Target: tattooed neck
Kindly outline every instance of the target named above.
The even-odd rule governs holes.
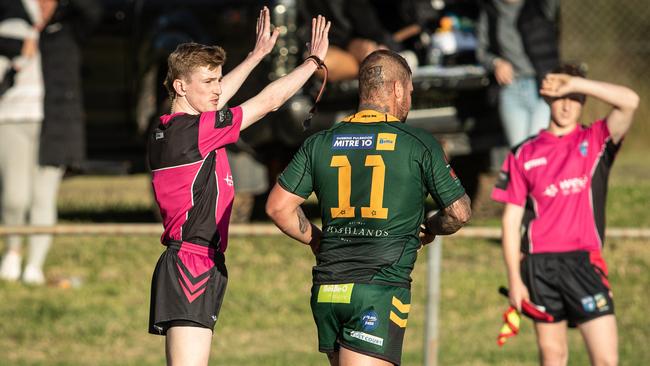
[[[390,113],[390,110],[387,105],[371,103],[369,102],[361,102],[358,109],[359,111],[364,110],[374,110],[385,113]]]

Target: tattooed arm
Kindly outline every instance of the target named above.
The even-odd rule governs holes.
[[[468,222],[471,216],[471,202],[469,197],[465,194],[460,198],[447,207],[438,211],[436,214],[428,218],[425,222],[425,227],[428,233],[435,235],[449,235],[454,233],[460,229],[464,225]]]
[[[321,230],[309,221],[300,206],[304,202],[303,198],[287,191],[278,184],[276,184],[269,195],[266,205],[266,213],[272,220],[280,230],[289,236],[302,243],[310,246],[315,255],[317,254],[320,243]]]

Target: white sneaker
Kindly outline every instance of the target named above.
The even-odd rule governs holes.
[[[31,265],[27,265],[22,275],[22,280],[25,284],[36,285],[43,285],[45,282],[45,278],[42,269]]]
[[[21,274],[21,255],[12,251],[8,251],[4,256],[0,265],[0,279],[10,281],[14,281],[18,280]]]

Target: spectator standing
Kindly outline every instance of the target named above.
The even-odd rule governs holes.
[[[82,34],[88,34],[90,27],[100,19],[101,9],[94,0],[72,0],[64,2],[53,0],[5,0],[0,5],[0,52],[9,66],[16,69],[15,83],[0,97],[0,175],[2,190],[2,222],[7,225],[54,225],[57,219],[56,204],[59,185],[66,167],[81,164],[85,153],[81,90],[79,41]],[[22,237],[9,235],[5,254],[0,265],[0,278],[13,281],[21,278],[25,283],[44,284],[43,266],[52,241],[51,235],[30,235],[29,240],[29,252],[24,271],[22,269]]]
[[[559,0],[482,0],[477,30],[478,44],[477,59],[488,71],[493,72],[499,87],[499,111],[507,142],[511,148],[546,127],[550,117],[550,110],[539,93],[539,82],[547,72],[559,65],[558,41]]]

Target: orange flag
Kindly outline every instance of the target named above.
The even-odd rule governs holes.
[[[497,338],[497,343],[500,347],[504,345],[508,338],[512,337],[518,334],[520,326],[521,317],[516,308],[511,306],[504,312],[503,317],[504,323],[501,329]]]

